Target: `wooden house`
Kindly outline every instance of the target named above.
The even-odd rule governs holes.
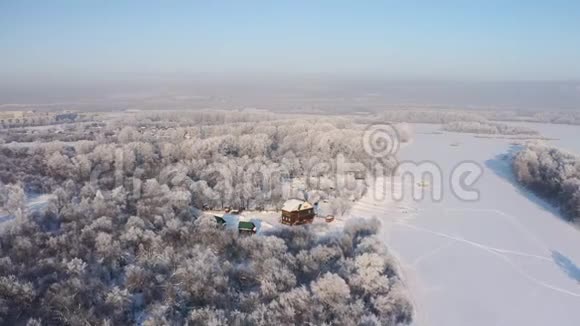
[[[281,220],[282,224],[291,225],[297,225],[311,223],[313,222],[315,216],[314,207],[309,202],[301,200],[296,199],[292,199],[285,202],[282,208],[282,213]]]

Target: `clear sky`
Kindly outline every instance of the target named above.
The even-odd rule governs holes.
[[[580,1],[489,0],[469,1],[339,1],[207,1],[39,0],[0,0],[0,80],[35,78],[65,79],[71,76],[105,78],[110,75],[129,74],[319,74],[369,76],[391,79],[479,80],[580,80]]]

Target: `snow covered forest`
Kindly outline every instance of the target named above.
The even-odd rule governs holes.
[[[244,236],[221,227],[214,218],[202,211],[228,207],[253,210],[278,209],[285,199],[298,197],[312,201],[326,200],[337,215],[346,212],[351,204],[366,192],[366,182],[351,171],[342,171],[335,157],[358,163],[361,172],[375,160],[364,152],[360,142],[365,127],[340,117],[299,117],[282,115],[214,112],[210,113],[150,113],[122,115],[101,120],[41,128],[5,129],[0,134],[4,144],[0,146],[0,204],[13,219],[0,227],[0,324],[54,324],[77,325],[96,324],[115,325],[119,324],[266,325],[278,324],[393,325],[410,323],[413,310],[397,274],[394,261],[376,236],[378,221],[354,221],[347,223],[342,231],[329,231],[323,226],[273,228],[255,236]],[[53,194],[44,210],[29,210],[26,205],[27,195],[34,193]],[[410,128],[402,124],[398,128],[405,139],[411,138]],[[396,163],[393,159],[383,162],[387,170]]]
[[[49,130],[34,130],[33,134],[11,129],[4,131],[3,138],[17,142],[18,146],[4,146],[0,151],[0,180],[4,183],[20,183],[27,192],[53,192],[67,180],[74,182],[77,191],[92,189],[140,192],[142,187],[155,178],[178,198],[186,203],[190,200],[199,207],[219,209],[226,207],[236,207],[248,209],[279,207],[284,199],[297,196],[312,200],[339,198],[358,199],[366,189],[364,183],[355,182],[354,171],[339,171],[335,157],[342,155],[346,161],[360,163],[355,170],[362,171],[372,163],[368,154],[364,152],[361,142],[364,126],[355,124],[343,118],[313,118],[307,119],[285,118],[274,120],[269,115],[236,115],[214,114],[175,115],[135,117],[135,121],[113,120],[106,123],[78,124],[70,126],[63,133],[55,133]],[[305,181],[301,189],[293,189],[291,184],[297,177]],[[406,141],[410,138],[410,132],[402,126],[400,131]],[[338,187],[338,181],[352,185],[348,187]],[[387,168],[396,162],[384,162]]]
[[[383,246],[374,236],[377,228],[376,222],[359,222],[346,225],[344,232],[321,238],[307,228],[284,228],[259,236],[249,237],[219,228],[212,216],[203,216],[193,219],[185,214],[160,213],[159,201],[168,201],[163,197],[146,203],[151,214],[129,215],[124,212],[127,202],[109,201],[99,197],[77,206],[61,197],[50,214],[22,218],[0,237],[0,315],[2,324],[18,324],[28,321],[29,325],[48,324],[77,325],[142,323],[146,325],[182,324],[186,321],[194,325],[297,325],[307,323],[323,323],[343,325],[393,325],[410,322],[412,310],[393,268],[393,262]]]
[[[517,152],[513,160],[513,169],[518,181],[539,195],[555,203],[560,209],[565,217],[576,223],[580,223],[580,157],[553,147],[532,145],[525,148]]]

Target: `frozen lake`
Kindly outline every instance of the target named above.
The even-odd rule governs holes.
[[[580,325],[580,232],[559,217],[557,212],[542,201],[513,183],[508,162],[501,157],[510,149],[510,140],[477,138],[472,135],[455,133],[429,134],[440,129],[435,125],[415,125],[416,136],[413,143],[401,149],[399,156],[401,160],[419,161],[430,160],[437,164],[443,172],[445,184],[442,201],[436,202],[431,200],[413,201],[408,194],[402,201],[378,201],[370,196],[363,198],[352,210],[352,216],[379,217],[383,224],[383,238],[398,259],[407,285],[410,289],[416,310],[415,325]],[[474,202],[466,202],[454,197],[449,188],[449,175],[455,165],[466,160],[476,161],[485,171],[474,187],[480,192],[480,199]],[[580,132],[580,127],[551,125],[530,124],[546,137],[561,138],[553,144],[580,153],[580,145],[576,137]],[[395,190],[400,191],[411,185],[404,183],[395,185]],[[387,197],[393,189],[387,186]]]

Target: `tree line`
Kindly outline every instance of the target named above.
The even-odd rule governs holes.
[[[517,179],[521,184],[527,187],[539,195],[555,203],[560,209],[565,217],[577,224],[580,220],[580,157],[553,147],[535,145],[526,147],[517,152],[514,157],[512,166]]]

